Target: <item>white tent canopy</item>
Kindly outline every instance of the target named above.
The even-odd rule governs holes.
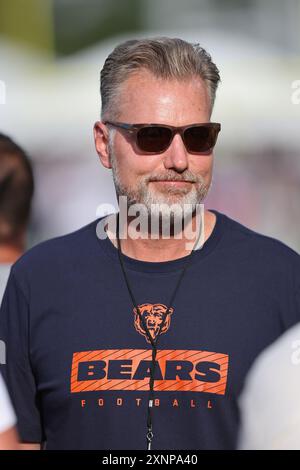
[[[30,149],[35,157],[60,158],[79,158],[91,150],[91,131],[93,123],[99,116],[100,108],[99,85],[99,73],[107,55],[117,43],[127,38],[123,36],[114,38],[72,56],[52,62],[30,52],[0,41],[0,79],[6,83],[6,105],[0,105],[0,123],[2,131],[15,135]],[[292,82],[300,78],[299,71],[300,60],[292,57],[283,57],[281,52],[271,47],[233,34],[229,36],[219,31],[191,32],[168,31],[147,33],[148,37],[160,35],[177,36],[194,42],[198,42],[209,51],[220,70],[222,81],[219,88],[213,118],[221,122],[223,127],[219,145],[226,147],[249,150],[265,143],[282,146],[300,147],[298,133],[300,118],[300,107],[292,103]]]

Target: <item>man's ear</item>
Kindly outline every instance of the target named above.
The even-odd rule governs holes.
[[[104,167],[109,169],[112,168],[111,165],[109,156],[108,141],[108,131],[107,127],[103,122],[99,121],[97,121],[94,125],[94,130],[93,128],[94,135],[95,147],[98,154],[101,162]]]

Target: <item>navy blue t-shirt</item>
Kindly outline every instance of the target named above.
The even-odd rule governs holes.
[[[20,435],[25,442],[46,442],[46,449],[146,449],[146,425],[151,347],[132,305],[119,262],[117,250],[109,239],[101,240],[95,235],[98,219],[77,231],[42,243],[25,253],[13,266],[0,312],[0,338],[7,343],[7,363],[3,370],[17,415]],[[217,217],[213,232],[200,250],[195,252],[175,299],[172,311],[160,337],[158,346],[153,415],[153,449],[232,449],[236,447],[239,418],[237,402],[246,374],[257,355],[287,329],[300,320],[300,256],[278,240],[258,234],[219,212],[213,211]],[[186,258],[165,262],[143,262],[123,256],[130,283],[145,320],[154,333],[167,306]],[[278,378],[274,376],[274,388]]]

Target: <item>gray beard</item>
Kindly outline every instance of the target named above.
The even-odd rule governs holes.
[[[162,174],[157,174],[145,177],[137,183],[136,187],[132,188],[123,184],[119,175],[118,168],[116,164],[116,159],[114,153],[111,148],[110,155],[110,159],[112,167],[112,171],[113,179],[116,191],[117,197],[124,196],[127,198],[127,207],[139,204],[143,205],[149,216],[161,218],[165,216],[167,211],[166,206],[174,208],[172,218],[184,214],[190,215],[196,211],[196,206],[202,202],[206,197],[209,191],[210,187],[205,184],[201,176],[196,176],[188,170],[180,174],[173,171],[167,171]],[[164,194],[153,190],[149,189],[149,182],[163,180],[191,181],[194,183],[189,191],[180,190],[177,188],[169,188]],[[176,212],[176,205],[178,210]]]

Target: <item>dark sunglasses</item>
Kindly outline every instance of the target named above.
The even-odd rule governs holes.
[[[142,152],[148,154],[158,154],[164,152],[170,145],[176,133],[180,134],[186,148],[189,153],[198,154],[208,153],[212,150],[216,143],[218,134],[222,126],[218,123],[201,123],[178,127],[159,124],[129,124],[118,122],[105,121],[104,124],[114,126],[112,127],[120,128],[131,134],[135,141],[137,148]]]

